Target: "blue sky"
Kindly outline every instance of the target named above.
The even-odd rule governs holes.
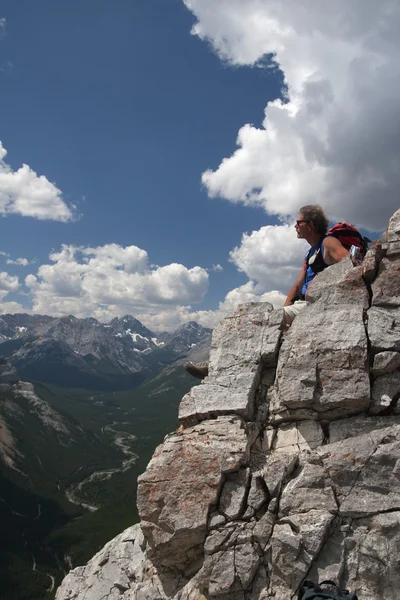
[[[257,2],[250,0],[244,13],[239,1],[119,0],[113,4],[104,0],[36,0],[3,0],[0,10],[3,25],[0,40],[0,139],[7,155],[3,157],[3,171],[16,174],[23,164],[56,186],[45,194],[40,215],[28,216],[30,199],[14,177],[13,198],[2,221],[1,256],[2,312],[24,309],[55,314],[93,315],[103,319],[130,312],[154,328],[171,328],[192,317],[207,325],[216,320],[220,303],[229,309],[234,301],[286,291],[304,249],[282,219],[307,201],[319,201],[329,175],[298,160],[285,164],[304,133],[287,129],[275,114],[295,100],[289,97],[274,108],[273,101],[282,97],[283,76],[296,89],[292,66],[283,49],[276,57],[283,71],[256,65],[269,52],[279,51],[279,40],[272,40],[269,48],[249,28]],[[364,181],[363,227],[378,230],[384,226],[383,219],[374,227],[374,212],[366,198]],[[325,206],[333,218],[353,218],[361,212],[354,195],[354,209],[332,215],[333,201]],[[312,100],[329,102],[329,91],[314,86]],[[10,188],[2,181],[0,169],[0,201],[10,197]],[[343,208],[349,204],[343,194],[344,182],[334,190]],[[9,263],[21,257],[36,262],[24,266]],[[273,125],[282,145],[273,149]],[[388,193],[388,208],[383,218],[389,218],[394,203]],[[148,253],[145,259],[135,251],[125,250],[133,246]],[[239,154],[235,152],[238,132],[242,132]],[[268,105],[270,132],[263,117]],[[245,30],[237,32],[237,15]],[[292,61],[295,53],[286,39]],[[265,11],[275,4],[265,0]],[[331,63],[323,65],[329,75]],[[34,175],[29,188],[35,190]]]

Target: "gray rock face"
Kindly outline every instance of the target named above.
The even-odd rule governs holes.
[[[350,304],[351,294],[346,298],[347,304],[336,303],[344,296],[331,295],[332,304],[324,292],[319,298],[316,291],[325,289],[317,281],[314,286],[313,304],[301,313],[294,321],[284,341],[280,352],[275,383],[271,392],[270,413],[271,420],[275,422],[314,418],[331,420],[345,414],[357,413],[368,408],[370,401],[370,387],[367,336],[364,321],[364,292],[360,295],[355,291],[356,304]],[[341,273],[348,280],[348,266],[340,263],[331,267],[321,274],[326,279],[330,271],[336,281]],[[357,287],[362,276],[358,269]]]
[[[163,566],[186,566],[202,554],[202,548],[207,532],[208,514],[211,506],[216,504],[223,481],[223,474],[237,471],[239,467],[247,461],[248,441],[241,418],[230,416],[206,421],[194,427],[179,431],[167,437],[163,445],[158,447],[144,474],[138,479],[138,509],[142,521],[141,526],[149,545],[148,556]]]
[[[129,581],[103,569],[96,557],[85,567],[70,573],[57,594],[57,600],[101,600],[114,598],[114,579],[119,581],[121,598],[140,600],[286,600],[293,596],[304,578],[334,579],[343,587],[356,591],[361,600],[398,600],[400,584],[400,309],[399,299],[400,210],[363,266],[354,268],[348,259],[318,274],[310,290],[310,305],[295,319],[288,333],[281,333],[282,313],[265,304],[243,305],[214,331],[208,378],[182,399],[179,415],[181,427],[158,447],[145,473],[139,479],[138,501],[143,539],[132,555]],[[101,577],[103,588],[96,588]]]
[[[269,303],[253,303],[245,307],[240,306],[234,314],[226,318],[215,330],[213,334],[210,355],[209,375],[201,385],[193,388],[182,400],[179,411],[179,421],[186,426],[211,416],[236,413],[248,420],[253,419],[255,407],[255,397],[263,367],[275,367],[281,331],[282,310],[274,310]]]
[[[378,377],[382,375],[398,371],[400,368],[400,353],[387,351],[376,354],[374,358],[372,372],[374,377]]]
[[[166,598],[162,590],[162,583],[156,576],[152,577],[152,569],[143,552],[144,540],[140,527],[137,525],[129,528],[110,542],[98,553],[93,557],[85,567],[79,567],[73,570],[66,576],[57,592],[55,600],[128,600],[132,598],[154,600]],[[135,595],[132,596],[132,584],[135,584]],[[149,577],[145,576],[146,572]]]
[[[316,303],[331,307],[347,305],[358,306],[365,309],[369,307],[369,294],[363,279],[362,266],[354,267],[350,259],[345,259],[322,272],[314,279],[307,292],[307,300],[311,303]]]
[[[374,352],[378,353],[386,350],[400,352],[400,308],[391,308],[373,307],[368,310],[368,336]]]

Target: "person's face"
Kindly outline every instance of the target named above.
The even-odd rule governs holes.
[[[297,236],[299,238],[303,238],[306,234],[310,232],[311,228],[311,225],[310,221],[304,219],[304,216],[300,212],[294,226],[296,230]]]

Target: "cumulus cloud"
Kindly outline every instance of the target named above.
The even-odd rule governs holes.
[[[117,244],[109,244],[98,247],[79,247],[63,245],[60,251],[52,253],[49,258],[51,262],[40,266],[36,274],[30,274],[25,279],[25,284],[30,290],[33,302],[33,312],[58,315],[71,313],[79,317],[93,316],[105,320],[126,313],[145,315],[150,316],[157,313],[174,313],[178,307],[190,305],[201,301],[208,289],[208,274],[205,269],[197,266],[189,269],[182,265],[174,263],[154,268],[149,267],[147,252],[135,246],[122,247]]]
[[[57,316],[72,314],[81,318],[93,316],[104,322],[130,312],[152,330],[172,330],[193,319],[205,327],[214,328],[227,314],[235,310],[239,303],[268,301],[275,307],[283,306],[285,295],[279,290],[283,277],[272,275],[271,261],[275,258],[290,276],[290,263],[297,258],[294,232],[287,226],[267,226],[259,231],[244,235],[240,246],[231,252],[231,259],[250,279],[247,283],[230,291],[219,304],[217,310],[195,310],[194,305],[202,301],[208,289],[209,277],[207,270],[197,266],[190,269],[183,265],[174,263],[163,266],[155,266],[150,263],[147,252],[135,246],[123,247],[115,243],[97,247],[81,247],[66,245],[50,254],[48,263],[40,265],[35,273],[31,273],[25,277],[25,285],[28,289],[32,304],[29,308],[6,298],[9,293],[24,294],[18,277],[0,271],[0,313],[13,312],[24,312]],[[8,260],[12,264],[25,264],[26,259]],[[1,251],[1,255],[8,257],[9,253]]]
[[[215,265],[213,264],[210,270],[215,272],[219,272],[223,271],[223,267],[219,264],[215,264]]]
[[[4,302],[0,302],[0,314],[10,314],[25,313],[29,314],[31,313],[30,309],[28,309],[19,303],[14,301],[8,301]]]
[[[302,258],[306,252],[307,246],[304,240],[298,240],[294,228],[288,225],[279,226],[264,226],[259,230],[242,236],[241,245],[233,249],[230,253],[230,258],[239,270],[243,272],[252,280],[257,282],[257,290],[263,292],[277,289],[284,292],[298,276],[302,263]]]
[[[103,321],[128,313],[132,314],[152,330],[174,330],[183,323],[194,320],[206,327],[213,328],[240,303],[255,301],[268,301],[275,307],[282,306],[285,296],[279,291],[270,287],[275,280],[265,277],[260,263],[260,274],[247,266],[246,262],[254,250],[246,246],[248,239],[256,246],[259,233],[258,245],[264,245],[264,253],[268,255],[268,248],[279,255],[283,266],[291,259],[283,256],[281,247],[289,233],[289,226],[265,228],[266,232],[255,232],[243,238],[241,246],[232,252],[233,260],[253,280],[229,292],[216,310],[194,310],[194,304],[201,302],[208,289],[209,277],[207,270],[200,267],[189,268],[175,263],[163,266],[151,266],[147,252],[135,246],[122,247],[117,244],[109,244],[97,247],[80,247],[64,245],[49,256],[49,263],[40,265],[36,273],[27,275],[24,282],[30,291],[33,313],[56,315],[73,314],[79,318],[93,316]],[[15,291],[19,289],[18,278],[9,276],[0,274],[0,286]],[[1,303],[0,311],[5,312],[4,307],[7,303]],[[262,258],[254,258],[254,263]]]
[[[31,264],[33,264],[34,261],[30,262],[27,258],[21,257],[18,258],[14,260],[12,259],[7,259],[6,262],[6,264],[21,266],[27,266]]]
[[[14,292],[19,289],[19,280],[17,276],[10,275],[5,272],[0,272],[0,287],[1,293],[6,292],[4,293]]]
[[[219,324],[226,315],[234,311],[239,304],[250,302],[269,302],[274,308],[278,308],[282,307],[286,296],[276,290],[262,293],[257,289],[257,285],[250,281],[245,284],[230,291],[219,305],[216,310],[194,310],[189,306],[184,306],[168,307],[165,309],[160,309],[154,313],[136,313],[135,316],[148,327],[155,331],[167,330],[171,331],[176,329],[181,325],[190,321],[195,321],[204,327],[213,329]]]
[[[20,287],[19,277],[11,275],[6,272],[2,271],[0,273],[0,312],[4,313],[7,310],[3,310],[3,303],[3,299],[7,297],[10,293],[19,291]],[[15,308],[17,307],[20,308],[20,305],[14,302],[6,302],[5,304],[14,307],[13,312],[16,312]]]
[[[306,0],[182,0],[198,19],[191,32],[210,44],[222,59],[234,65],[264,65],[270,56],[283,73],[285,83],[284,98],[268,102],[262,127],[244,123],[238,134],[236,150],[215,169],[205,171],[202,180],[210,195],[249,205],[262,205],[270,215],[294,215],[302,204],[318,202],[325,207],[329,216],[335,220],[348,220],[373,231],[383,228],[388,218],[398,207],[400,144],[400,105],[398,101],[400,89],[400,4],[392,0],[339,0],[330,3]]]
[[[62,192],[43,175],[39,175],[27,165],[23,164],[18,170],[14,171],[4,160],[8,153],[0,141],[0,214],[18,214],[22,216],[27,216],[43,220],[50,220],[66,222],[71,221],[74,217],[73,211],[74,207],[69,207],[62,198]]]
[[[224,300],[219,307],[224,314],[231,312],[240,304],[248,302],[268,302],[272,304],[274,308],[278,308],[282,307],[286,296],[276,290],[260,293],[254,282],[250,281],[243,285],[230,291],[226,296]]]
[[[180,322],[185,322],[190,320],[194,320],[205,327],[213,328],[217,326],[226,315],[235,311],[239,304],[250,302],[269,302],[275,308],[279,308],[283,306],[286,296],[277,290],[273,290],[262,293],[256,283],[252,281],[249,281],[243,285],[230,291],[222,302],[220,302],[217,310],[206,310],[184,312],[179,315]]]

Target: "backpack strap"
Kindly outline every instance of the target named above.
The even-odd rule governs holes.
[[[321,586],[326,585],[335,586],[339,591],[340,589],[339,587],[334,581],[330,580],[324,580],[318,584]],[[348,590],[341,590],[343,592],[348,593]]]
[[[306,256],[305,265],[306,263],[306,268],[310,267],[314,274],[316,274],[324,270],[327,266],[324,260],[323,255],[322,247],[323,243],[327,236],[323,237],[319,243],[312,256],[315,256],[315,260],[310,264],[309,261],[311,258],[311,252],[312,248],[310,248]]]
[[[310,596],[307,591],[302,600],[337,600],[337,597],[333,596],[334,595],[323,592],[317,592],[309,590],[311,592]]]

